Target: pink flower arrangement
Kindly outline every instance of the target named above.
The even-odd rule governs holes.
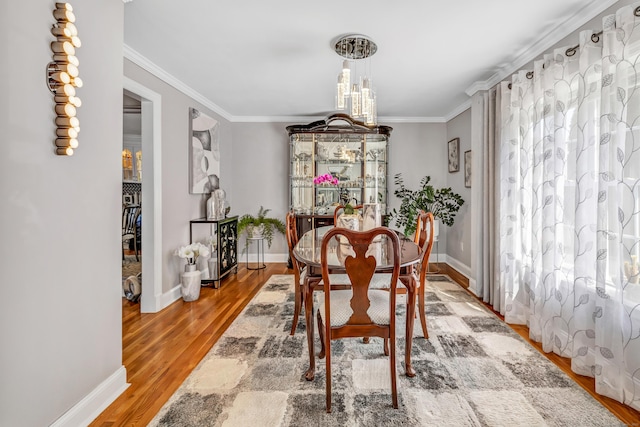
[[[338,185],[339,181],[337,178],[333,177],[330,173],[325,173],[327,174],[320,175],[314,178],[313,182],[316,186],[317,185],[325,183],[334,185]]]

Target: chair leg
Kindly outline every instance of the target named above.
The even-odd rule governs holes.
[[[392,403],[394,409],[398,409],[398,405],[397,386],[396,381],[397,377],[396,372],[396,354],[395,335],[393,332],[390,339],[391,343],[390,370],[391,375],[392,397]],[[387,339],[384,340],[387,342]]]
[[[325,371],[326,373],[326,412],[331,413],[331,400],[332,395],[331,380],[331,352],[330,347],[331,349],[330,337],[326,337],[328,338],[326,345],[327,350],[325,363],[326,367]]]
[[[297,328],[299,316],[302,306],[302,292],[301,285],[297,284],[295,287],[295,304],[293,321],[291,330],[289,335],[294,335]]]
[[[384,354],[385,356],[389,356],[389,340],[388,338],[384,338]]]
[[[324,358],[326,349],[325,346],[325,331],[323,321],[319,311],[318,310],[317,317],[317,321],[321,347],[318,357],[320,359]]]
[[[425,305],[425,287],[422,283],[418,291],[419,301],[419,312],[422,329],[424,338],[427,339],[429,338],[428,333],[426,320]]]
[[[133,241],[134,239],[134,251],[136,259],[136,261],[139,261],[138,253],[137,240],[137,231],[135,235]]]

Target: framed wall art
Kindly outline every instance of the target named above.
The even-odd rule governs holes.
[[[195,108],[189,108],[190,121],[189,132],[190,162],[189,166],[190,184],[190,194],[207,194],[211,192],[209,176],[216,175],[216,182],[220,172],[219,126],[218,121],[208,116]]]
[[[455,172],[459,171],[460,156],[459,155],[459,138],[454,138],[448,142],[448,172]]]
[[[464,152],[464,183],[466,188],[471,188],[471,165],[472,159],[471,154],[471,150],[469,150]]]

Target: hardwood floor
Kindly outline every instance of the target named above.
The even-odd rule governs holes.
[[[120,396],[93,422],[90,426],[146,426],[220,337],[227,328],[272,274],[292,274],[285,263],[267,264],[267,268],[262,270],[247,270],[242,262],[238,269],[238,274],[224,279],[219,289],[202,288],[199,301],[184,303],[181,299],[158,313],[140,314],[138,304],[133,304],[123,298],[122,304],[123,362],[126,368],[130,387]],[[544,354],[555,363],[626,424],[640,426],[640,413],[611,399],[596,395],[594,391],[593,379],[575,375],[570,370],[570,362],[554,355]],[[538,345],[528,340],[527,333],[513,326],[526,340],[540,350]],[[446,264],[441,264],[442,272],[448,272]]]
[[[284,264],[267,264],[267,268],[262,270],[247,270],[243,262],[238,268],[238,273],[224,279],[219,289],[203,286],[199,300],[187,304],[180,299],[158,313],[141,314],[138,306],[122,298],[123,363],[127,371],[127,381],[131,384],[90,426],[146,426],[186,378],[271,275],[293,273]]]

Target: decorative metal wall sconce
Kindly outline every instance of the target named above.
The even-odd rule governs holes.
[[[50,44],[54,60],[47,65],[47,86],[54,95],[56,118],[55,122],[57,127],[55,143],[56,147],[56,154],[61,155],[71,156],[78,145],[79,121],[76,115],[76,109],[81,106],[81,100],[76,95],[76,88],[82,87],[83,83],[79,76],[79,62],[75,54],[75,49],[81,46],[81,42],[77,34],[77,29],[74,24],[75,20],[72,6],[68,3],[56,3],[56,8],[52,11],[57,23],[52,26],[51,32],[57,39]]]

